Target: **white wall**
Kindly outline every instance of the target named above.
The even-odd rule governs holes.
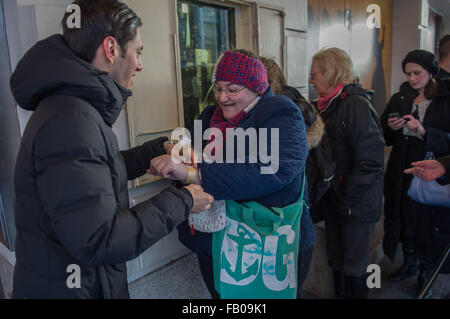
[[[436,30],[430,19],[429,21],[430,8],[428,0],[394,0],[393,5],[392,62],[391,89],[392,94],[398,91],[400,84],[406,80],[402,70],[401,62],[409,51],[419,48],[434,52]],[[443,15],[443,21],[446,28],[445,34],[450,32],[450,9],[443,12],[436,12]],[[438,0],[443,2],[447,2],[450,0]],[[450,8],[450,1],[448,4]]]
[[[428,0],[429,5],[432,10],[439,15],[443,17],[442,21],[444,26],[443,25],[442,35],[449,34],[450,34],[450,0]]]
[[[402,61],[407,53],[412,50],[418,48],[419,44],[419,34],[418,27],[420,7],[421,0],[394,0],[393,7],[392,46],[392,61],[391,84],[391,92],[393,93],[397,92],[401,84],[405,79],[401,65]]]

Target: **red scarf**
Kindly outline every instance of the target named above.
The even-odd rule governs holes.
[[[327,107],[329,103],[341,90],[344,86],[343,84],[339,84],[330,95],[326,97],[319,97],[317,104],[319,111],[321,111]]]
[[[220,129],[222,132],[223,137],[223,141],[225,142],[226,134],[226,129],[229,128],[233,128],[237,126],[243,117],[246,113],[244,110],[239,113],[231,119],[227,121],[223,116],[223,112],[219,106],[217,106],[212,116],[209,125],[210,123],[210,129],[214,127]],[[210,140],[209,139],[208,144],[212,142],[216,136],[212,136]],[[212,155],[215,155],[215,150],[214,148],[211,152]]]

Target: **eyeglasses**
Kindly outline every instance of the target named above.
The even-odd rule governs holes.
[[[309,76],[310,78],[314,76],[314,75],[323,71],[319,70],[314,70],[316,71],[311,71],[309,74]]]
[[[221,96],[222,93],[225,93],[226,96],[235,96],[240,92],[246,88],[244,87],[237,89],[223,89],[215,87],[214,89],[215,95],[216,96]]]

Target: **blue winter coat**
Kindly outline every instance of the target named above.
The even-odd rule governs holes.
[[[246,130],[250,128],[267,128],[268,144],[267,149],[270,154],[271,147],[271,128],[279,128],[279,162],[278,169],[275,174],[261,174],[261,167],[270,165],[259,162],[251,164],[249,160],[249,144],[245,148],[245,163],[225,163],[226,155],[226,147],[224,147],[224,163],[199,163],[202,185],[205,191],[213,195],[216,200],[231,199],[239,202],[248,201],[256,201],[267,207],[284,207],[297,201],[301,195],[302,176],[308,154],[305,124],[301,113],[296,105],[284,95],[274,96],[270,88],[254,107],[242,119],[236,127]],[[302,214],[301,225],[301,251],[311,247],[314,241],[314,230],[309,211],[305,209]],[[216,106],[207,106],[197,119],[202,121],[202,135],[209,127],[209,123]],[[195,129],[191,133],[192,141],[195,141]],[[235,159],[237,153],[235,137]],[[209,142],[205,140],[202,145],[203,147]],[[307,189],[304,194],[307,200]],[[182,242],[185,237],[181,235]],[[192,245],[186,245],[192,249]]]

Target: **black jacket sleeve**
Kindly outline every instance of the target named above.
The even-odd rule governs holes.
[[[154,140],[147,142],[140,146],[127,150],[120,152],[124,158],[128,176],[128,181],[139,177],[145,174],[147,170],[150,166],[150,161],[154,158],[161,155],[165,154],[163,143],[169,139],[166,137],[161,137]]]
[[[425,148],[429,151],[431,151],[437,154],[445,155],[450,154],[450,133],[436,128],[429,127],[425,127],[426,131]]]
[[[445,176],[445,182],[442,184],[450,184],[450,154],[449,156],[445,156],[443,157],[437,158],[437,162],[438,160],[444,167],[446,172],[444,176]]]
[[[116,264],[135,258],[150,246],[173,230],[176,226],[187,218],[192,205],[192,196],[185,190],[180,190],[170,187],[159,194],[131,208],[124,207],[125,201],[119,200],[111,169],[111,160],[100,124],[88,116],[81,115],[68,117],[62,116],[47,123],[36,136],[34,153],[37,186],[47,221],[47,232],[51,234],[52,240],[59,241],[71,255],[82,263],[95,266]],[[116,176],[116,180],[126,179],[126,176]]]
[[[397,104],[398,102],[397,94],[393,96],[392,96],[387,105],[383,113],[380,118],[380,121],[384,136],[386,146],[390,146],[394,144],[394,142],[395,133],[387,124],[389,118],[389,114],[395,112],[399,112],[399,108]]]

